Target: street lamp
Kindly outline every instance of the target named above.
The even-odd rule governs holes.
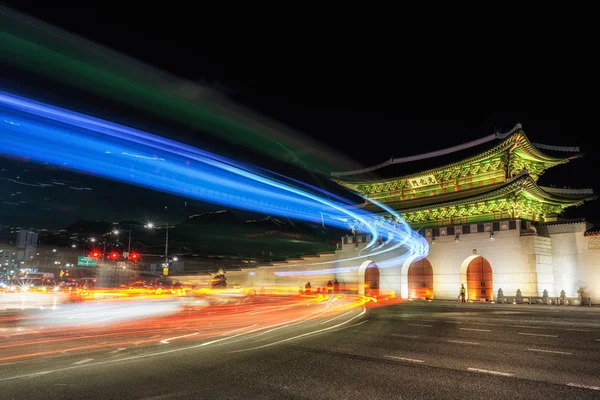
[[[128,249],[128,253],[132,252],[131,251],[131,246],[132,232],[132,228],[128,229],[129,234]],[[113,233],[114,234],[118,236],[120,232],[119,230],[114,230]]]
[[[165,247],[165,251],[164,255],[165,259],[165,263],[167,266],[167,268],[169,263],[168,256],[168,240],[169,228],[169,224],[167,223],[165,227],[166,227],[166,232]],[[151,229],[155,228],[155,225],[152,223],[148,223],[144,225],[145,227],[146,228]]]

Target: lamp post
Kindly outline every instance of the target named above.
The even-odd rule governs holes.
[[[165,251],[164,255],[165,259],[165,263],[167,267],[167,269],[169,264],[168,253],[168,245],[169,229],[169,225],[167,222],[165,226],[166,230],[165,247]],[[147,223],[147,224],[143,226],[148,229],[153,229],[158,227],[153,224],[154,223]]]
[[[128,242],[128,253],[132,252],[131,251],[131,246],[132,232],[131,225],[130,228],[128,230],[129,235]],[[119,235],[120,231],[121,230],[114,230],[112,234]]]

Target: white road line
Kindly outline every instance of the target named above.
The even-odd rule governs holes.
[[[426,327],[432,327],[432,325],[416,324],[406,324],[411,326]]]
[[[425,360],[421,360],[406,358],[402,357],[392,356],[387,355],[383,357],[394,359],[405,361],[423,363],[424,361]]]
[[[482,329],[468,328],[458,328],[461,330],[473,331],[486,332],[491,332],[491,330]]]
[[[565,329],[565,331],[581,332],[590,332],[590,330],[578,329]]]
[[[478,345],[481,343],[475,342],[466,341],[452,340],[447,340],[448,342],[453,343],[465,344],[474,345]]]
[[[581,388],[593,390],[600,390],[600,387],[596,386],[591,386],[578,384],[572,383],[568,383],[567,386]]]
[[[38,376],[82,368],[117,363],[122,363],[130,360],[134,360],[152,357],[195,349],[221,341],[234,338],[251,332],[244,332],[232,336],[201,344],[182,348],[178,348],[164,351],[127,357],[96,362],[91,364],[86,364],[60,368],[56,369],[37,372],[1,378],[0,381],[6,381],[24,378],[28,378]],[[244,329],[256,326],[256,324],[250,326],[233,330],[225,333],[223,335]]]
[[[514,327],[530,329],[544,329],[544,327],[527,326],[523,325],[515,325],[511,327]]]
[[[86,363],[87,363],[94,360],[95,359],[85,359],[72,363],[75,365],[80,365]]]
[[[112,354],[122,351],[127,349],[126,348],[119,348],[113,351],[108,352]]]
[[[195,333],[179,336],[166,339],[160,341],[159,343],[165,344],[169,344],[169,341],[181,338],[192,336],[199,334],[201,332],[195,332]]]
[[[419,337],[415,335],[411,335],[395,334],[391,334],[391,336],[400,337],[416,339]]]
[[[596,341],[600,341],[600,339],[595,339]]]
[[[508,376],[513,376],[513,374],[495,371],[481,369],[473,368],[468,368],[469,371],[491,374],[495,375]]]
[[[542,334],[526,333],[517,333],[520,335],[532,336],[545,337],[549,337],[556,338],[559,336],[553,335]]]
[[[556,351],[540,349],[531,349],[530,347],[529,351],[542,352],[549,353],[562,354],[566,355],[570,355],[573,353],[568,352]]]

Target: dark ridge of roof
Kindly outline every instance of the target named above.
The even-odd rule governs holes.
[[[595,197],[593,189],[581,189],[561,188],[557,188],[544,186],[540,186],[540,188],[549,193],[555,195],[568,199],[579,199],[586,195]]]
[[[440,149],[430,152],[412,156],[393,158],[375,166],[354,171],[331,173],[332,178],[349,183],[357,183],[389,179],[398,177],[414,175],[430,170],[446,166],[476,156],[492,149],[517,132],[522,132],[521,124],[517,124],[513,129],[506,133],[497,133],[444,149]],[[573,147],[549,145],[531,142],[531,144],[547,156],[560,159],[577,157],[582,155],[577,147]]]
[[[489,150],[498,145],[502,141],[497,138],[492,141],[461,150],[435,157],[422,159],[403,163],[391,164],[377,170],[363,174],[340,176],[335,176],[334,178],[350,183],[367,181],[372,180],[378,180],[387,179],[414,174],[424,171],[445,166]]]

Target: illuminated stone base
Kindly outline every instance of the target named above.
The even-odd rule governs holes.
[[[457,300],[463,283],[470,301],[485,301],[484,296],[474,296],[482,292],[481,288],[474,289],[473,285],[482,285],[473,281],[473,272],[468,269],[487,263],[491,269],[491,274],[485,284],[485,291],[488,295],[487,301],[497,300],[498,289],[502,289],[504,296],[515,296],[519,288],[523,296],[543,296],[545,289],[550,297],[558,297],[564,289],[566,297],[577,297],[579,288],[584,287],[584,297],[591,297],[593,303],[600,303],[600,236],[585,236],[586,222],[568,223],[557,223],[538,227],[537,233],[512,230],[496,231],[491,237],[489,232],[458,236],[439,236],[430,245],[430,252],[427,258],[433,270],[433,285],[429,299]],[[414,259],[409,259],[400,265],[390,264],[389,260],[403,253],[401,249],[370,257],[368,250],[362,251],[365,245],[360,239],[356,245],[351,239],[334,253],[272,265],[227,272],[228,287],[253,288],[258,291],[298,294],[310,281],[312,294],[325,288],[328,281],[338,280],[341,290],[362,294],[377,293],[383,297],[392,292],[403,298],[414,296],[414,283],[409,283],[409,270]],[[379,271],[379,285],[365,281],[366,268],[375,264]],[[209,276],[180,276],[183,281],[200,283],[207,280]]]

